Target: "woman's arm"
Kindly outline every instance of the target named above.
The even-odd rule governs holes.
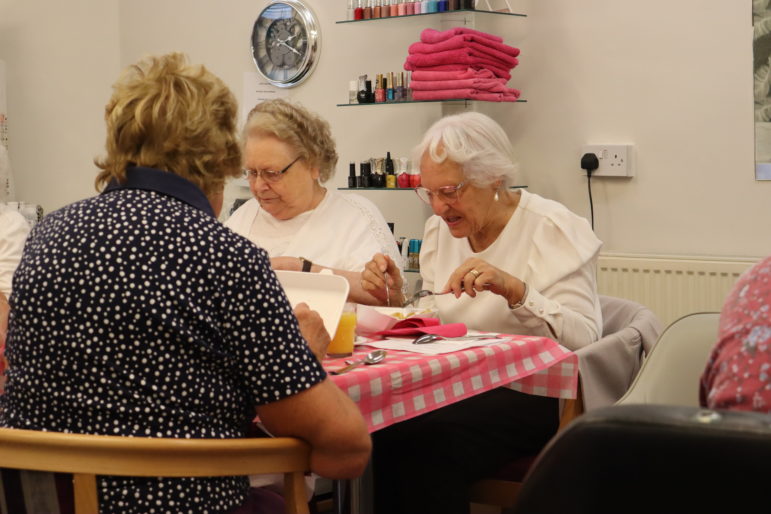
[[[311,447],[311,470],[324,477],[336,479],[353,478],[361,475],[368,462],[371,450],[371,442],[364,419],[354,402],[329,379],[325,380],[298,394],[258,407],[257,412],[261,421],[272,435],[297,437],[307,441]]]

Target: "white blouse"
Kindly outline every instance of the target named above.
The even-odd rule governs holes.
[[[12,280],[13,274],[21,259],[22,253],[27,236],[30,231],[30,227],[23,215],[16,211],[0,205],[0,292],[4,293],[6,297],[10,297],[12,286]]]
[[[596,260],[602,243],[596,236],[585,219],[574,214],[557,202],[521,190],[521,201],[496,241],[481,252],[473,252],[467,238],[454,238],[440,216],[433,216],[427,220],[420,256],[420,266],[424,289],[439,290],[444,287],[451,273],[470,257],[482,259],[528,284],[528,293],[522,306],[511,310],[505,298],[487,291],[479,292],[475,298],[463,294],[458,300],[452,295],[423,298],[420,306],[436,306],[443,322],[463,322],[471,329],[551,337],[573,351],[596,340],[601,336],[602,319],[596,284]]]
[[[323,199],[315,209],[301,214],[289,220],[278,220],[262,209],[256,199],[251,199],[238,208],[224,224],[266,250],[270,257],[286,256],[303,257],[321,266],[348,271],[361,272],[376,252],[388,254],[400,267],[402,261],[394,237],[377,207],[369,200],[357,194],[345,194],[328,190]]]

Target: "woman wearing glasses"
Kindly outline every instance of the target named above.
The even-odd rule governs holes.
[[[362,289],[360,277],[365,265],[375,253],[385,252],[393,262],[399,262],[400,256],[393,236],[381,214],[370,201],[358,195],[342,194],[326,189],[322,184],[332,177],[338,157],[328,123],[301,106],[278,99],[259,103],[249,114],[244,130],[244,168],[254,198],[245,203],[226,221],[225,225],[268,251],[274,269],[318,272],[325,267],[347,278],[350,284],[350,299],[358,303],[381,303],[378,299]]]
[[[424,297],[421,304],[435,306],[443,322],[463,322],[471,329],[549,337],[574,350],[599,339],[602,324],[595,274],[596,260],[601,244],[585,219],[579,217],[560,204],[523,190],[510,190],[516,174],[511,145],[503,129],[489,117],[474,111],[442,118],[430,128],[414,152],[420,164],[422,187],[417,189],[418,196],[430,205],[435,215],[426,222],[420,258],[423,287],[438,292],[451,291],[455,294]],[[468,485],[517,457],[537,452],[557,429],[558,408],[556,399],[522,394],[507,388],[500,388],[375,433],[375,479],[379,512],[419,512],[468,513]],[[402,302],[398,267],[385,255],[376,255],[364,271],[362,287],[381,298],[385,296],[384,278],[388,280],[392,303]],[[405,446],[416,451],[397,451]]]

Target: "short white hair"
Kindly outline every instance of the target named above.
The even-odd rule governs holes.
[[[518,167],[514,160],[513,151],[510,141],[502,127],[488,116],[477,112],[464,112],[464,113],[443,117],[432,125],[425,134],[422,140],[413,150],[413,162],[419,163],[423,155],[427,153],[431,160],[437,163],[441,163],[448,159],[460,165],[467,179],[476,186],[485,187],[500,180],[502,188],[515,185],[518,171]]]

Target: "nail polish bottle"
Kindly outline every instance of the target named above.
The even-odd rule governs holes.
[[[394,90],[394,101],[400,102],[404,100],[404,90],[403,83],[404,75],[402,71],[396,75],[396,84]]]
[[[429,11],[429,1],[427,0],[423,0],[419,3],[421,3],[421,13],[424,14],[428,13]]]
[[[448,1],[446,0],[438,0],[437,5],[437,11],[440,12],[446,12],[448,9]]]
[[[373,18],[380,18],[382,17],[381,4],[381,0],[375,0],[375,4],[373,8],[373,15],[372,13]]]
[[[348,187],[351,188],[356,188],[357,186],[357,179],[355,171],[355,164],[356,163],[352,162],[349,164],[349,168]]]
[[[428,3],[428,12],[431,13],[436,13],[437,11],[437,1],[435,0],[429,0]]]
[[[349,104],[354,104],[358,103],[358,84],[357,80],[353,80],[349,82]]]
[[[365,89],[359,91],[357,95],[357,99],[359,103],[373,103],[373,97],[371,80],[365,80]]]
[[[355,0],[348,0],[347,8],[347,12],[346,19],[349,20],[353,20],[354,18],[355,2]]]
[[[459,0],[448,0],[448,10],[450,11],[454,11],[458,9],[458,6]]]
[[[414,188],[422,186],[421,185],[421,177],[419,172],[413,169],[410,173],[410,187]]]
[[[354,18],[355,20],[359,20],[363,19],[363,13],[362,0],[357,0],[356,8],[354,10]]]
[[[405,4],[405,15],[413,15],[414,13],[414,2],[412,2],[408,0]]]
[[[397,186],[400,188],[410,188],[410,178],[407,172],[408,164],[408,160],[406,157],[398,158],[399,170],[397,174]]]
[[[372,187],[385,188],[386,186],[386,179],[384,169],[384,158],[371,158],[371,166],[373,170],[372,177]]]
[[[361,183],[360,187],[366,188],[371,187],[371,173],[370,162],[365,161],[360,164],[361,172]]]
[[[390,17],[390,0],[382,0],[381,15],[382,18]]]
[[[390,11],[390,16],[398,16],[398,7],[397,0],[391,0]]]
[[[412,101],[412,90],[410,86],[411,82],[411,71],[407,71],[405,75],[404,86],[403,101]]]
[[[363,12],[363,19],[367,20],[372,18],[372,0],[365,0],[367,5],[364,7]]]
[[[395,100],[394,79],[393,72],[388,72],[387,83],[386,95],[387,101],[392,102]]]
[[[399,0],[398,7],[398,14],[399,16],[403,16],[407,14],[406,9],[407,0]]]
[[[383,83],[383,75],[379,73],[376,77],[375,96],[375,103],[382,103],[386,101],[386,92]]]
[[[390,155],[390,150],[387,154],[385,161],[386,187],[389,188],[396,188],[396,177],[394,173],[394,166],[393,161]]]

